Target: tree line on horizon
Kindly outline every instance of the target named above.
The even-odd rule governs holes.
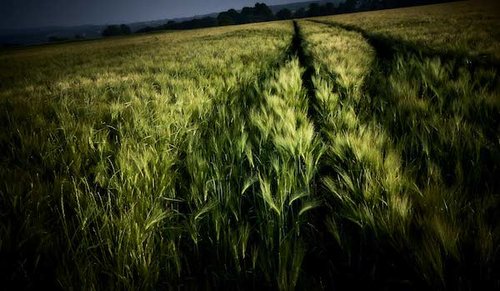
[[[153,27],[147,26],[135,32],[138,33],[143,33],[160,30],[169,30],[190,29],[241,24],[277,20],[281,20],[310,17],[374,10],[412,6],[437,3],[457,1],[455,0],[347,0],[336,5],[330,2],[324,4],[316,3],[310,3],[307,9],[301,8],[294,11],[284,7],[275,14],[272,11],[265,3],[256,3],[254,7],[245,7],[239,12],[233,8],[226,11],[219,13],[217,17],[210,17],[196,18],[191,20],[179,22],[171,20],[162,25]]]
[[[131,34],[132,32],[131,28],[127,25],[123,24],[119,25],[110,25],[105,28],[102,32],[102,36],[106,37],[107,36],[127,35]]]
[[[292,10],[285,8],[278,11],[274,14],[270,8],[264,3],[257,3],[252,7],[244,7],[239,11],[232,9],[219,13],[217,17],[203,17],[179,22],[171,20],[164,24],[159,26],[148,26],[133,32],[131,28],[127,24],[113,25],[109,25],[100,33],[104,37],[129,35],[133,33],[144,33],[161,30],[176,30],[191,29],[241,24],[277,20],[283,20],[310,17],[331,15],[356,12],[394,8],[457,1],[459,0],[346,0],[336,5],[330,2],[322,4],[316,2],[310,3],[308,7]],[[71,39],[66,37],[52,36],[47,39],[50,42],[70,41]],[[73,38],[77,40],[85,39],[85,36],[78,34]]]

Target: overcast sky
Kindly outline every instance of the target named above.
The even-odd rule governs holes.
[[[0,29],[9,29],[51,26],[69,26],[85,24],[101,24],[122,23],[169,18],[183,17],[222,11],[231,8],[240,8],[244,6],[252,6],[259,1],[251,0],[0,0]],[[301,0],[260,0],[268,5],[301,2]]]

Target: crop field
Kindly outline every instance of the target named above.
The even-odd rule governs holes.
[[[492,2],[468,1],[418,7],[175,32],[171,31],[101,40],[0,50],[0,284],[12,289],[157,290],[269,290],[491,290],[500,288],[500,5]]]

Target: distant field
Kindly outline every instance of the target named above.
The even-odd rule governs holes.
[[[449,50],[457,53],[477,55],[493,55],[498,62],[500,58],[500,1],[479,1],[463,1],[452,3],[431,5],[414,8],[391,9],[383,11],[340,15],[333,17],[315,18],[322,21],[332,21],[343,24],[352,25],[370,32],[410,42],[420,46],[441,51]]]
[[[195,289],[364,290],[500,290],[500,77],[500,16],[495,2],[472,1],[305,19],[156,34],[0,51],[0,283],[7,287],[81,289]]]

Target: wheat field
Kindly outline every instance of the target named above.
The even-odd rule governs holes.
[[[500,20],[496,2],[469,1],[407,8],[184,31],[171,31],[100,40],[1,50],[0,59],[0,280],[7,289],[166,290],[176,289],[239,290],[257,289],[300,290],[423,290],[492,290],[500,287],[500,80],[499,76]]]

